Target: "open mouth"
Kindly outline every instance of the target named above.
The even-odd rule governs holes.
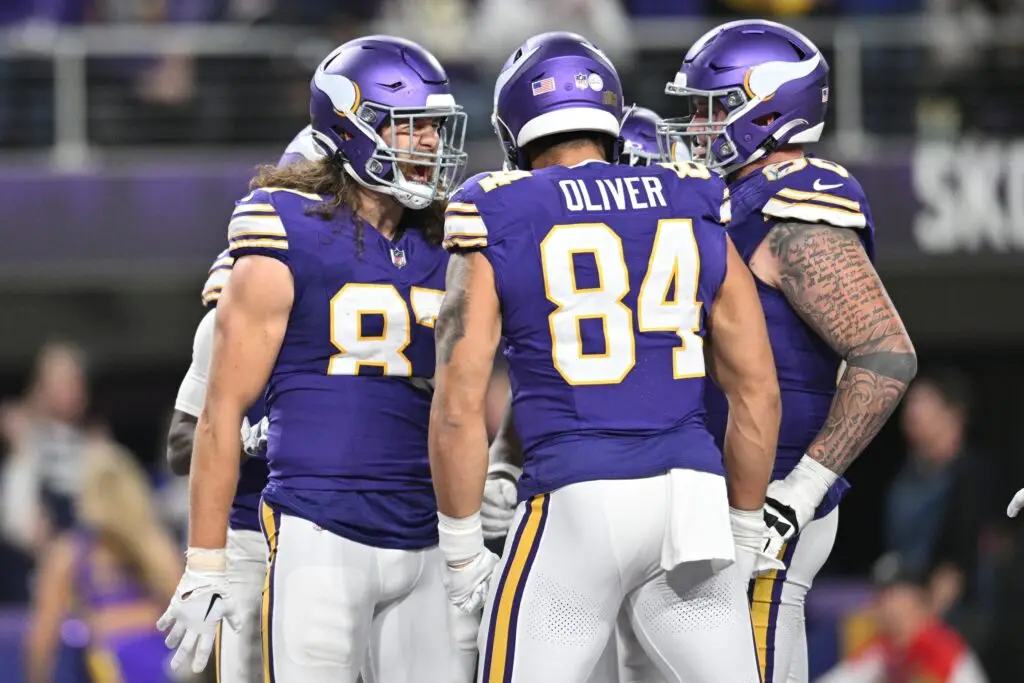
[[[426,184],[431,181],[433,168],[430,166],[414,164],[403,164],[401,169],[404,177],[411,182]]]

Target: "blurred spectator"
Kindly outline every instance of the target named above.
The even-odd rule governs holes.
[[[163,637],[156,629],[155,622],[174,591],[183,567],[180,553],[160,523],[152,504],[152,493],[145,476],[132,454],[103,437],[91,439],[82,459],[82,482],[75,501],[78,523],[55,539],[48,549],[35,586],[30,628],[26,647],[28,683],[44,683],[51,680],[60,641],[61,624],[69,615],[84,620],[90,636],[86,659],[94,675],[113,671],[119,679],[158,682],[170,681],[167,663],[172,653],[164,646]],[[94,680],[109,680],[109,675],[101,675]]]
[[[29,391],[28,402],[31,412],[31,425],[25,444],[28,456],[36,460],[39,474],[39,490],[47,518],[56,532],[72,527],[74,520],[74,501],[81,479],[81,456],[85,446],[86,436],[83,426],[88,400],[86,384],[85,356],[80,349],[68,343],[51,343],[43,347],[37,358],[34,379]]]
[[[708,0],[626,0],[626,6],[630,15],[636,17],[656,17],[660,16],[693,17],[700,17],[706,13]]]
[[[585,36],[604,52],[620,71],[626,70],[632,62],[634,46],[628,26],[628,18],[618,0],[522,0],[516,3],[505,0],[480,0],[474,28],[469,45],[473,55],[483,63],[489,77],[493,77],[512,52],[530,36],[546,31],[562,30],[575,32]]]
[[[877,560],[873,573],[878,592],[876,603],[877,635],[860,653],[836,666],[815,683],[911,683],[915,682],[942,683],[984,683],[988,680],[975,655],[955,631],[943,625],[932,608],[927,577],[916,571],[894,552]]]
[[[794,16],[804,15],[814,10],[817,5],[822,4],[819,0],[718,0],[718,4],[727,12],[734,12],[746,18],[751,16],[768,17],[783,19]]]
[[[984,490],[982,464],[969,450],[966,435],[970,404],[970,388],[966,380],[956,372],[948,371],[928,376],[919,376],[905,398],[900,423],[909,447],[908,459],[890,487],[887,504],[886,539],[888,548],[899,553],[908,570],[928,577],[930,597],[934,611],[956,624],[975,597],[979,541],[984,513]]]

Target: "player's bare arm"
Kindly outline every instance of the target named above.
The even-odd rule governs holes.
[[[485,398],[501,328],[500,310],[491,265],[481,253],[470,253],[451,255],[446,278],[446,291],[435,326],[436,357],[435,390],[431,409],[429,431],[429,456],[439,512],[450,517],[463,518],[476,514],[480,509],[488,462],[488,440],[485,419]]]
[[[709,314],[709,343],[705,350],[709,371],[729,401],[729,418],[724,440],[723,455],[732,507],[744,510],[761,510],[774,463],[781,414],[781,397],[764,316],[752,276],[731,242],[727,241],[727,274]]]
[[[197,422],[197,417],[176,409],[173,413],[167,437],[166,457],[171,471],[178,476],[188,476],[190,468],[192,452]]]
[[[238,260],[218,305],[209,383],[205,403],[196,427],[190,486],[189,546],[195,548],[221,548],[225,547],[229,510],[237,483],[241,443],[239,427],[246,410],[256,399],[268,380],[283,340],[294,295],[292,276],[286,265],[270,257],[251,256]]]
[[[917,370],[916,353],[902,321],[855,232],[850,229],[792,222],[775,225],[765,241],[777,268],[777,285],[802,319],[846,361],[846,369],[840,381],[825,424],[808,449],[809,456],[836,474],[842,474],[872,440],[899,404]]]

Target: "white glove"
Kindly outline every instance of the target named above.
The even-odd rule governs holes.
[[[1024,509],[1024,489],[1020,489],[1013,497],[1007,508],[1007,516],[1014,519],[1023,507]]]
[[[793,470],[784,479],[772,482],[768,485],[763,517],[768,527],[768,543],[763,551],[767,554],[776,558],[781,554],[785,544],[802,530],[813,518],[815,511],[829,489],[839,476],[805,454]]]
[[[251,426],[247,417],[243,417],[241,432],[242,447],[246,454],[250,456],[260,457],[264,456],[267,448],[267,434],[269,427],[269,420],[265,415],[255,426]]]
[[[463,612],[471,614],[481,610],[486,599],[492,574],[499,558],[484,546],[482,527],[479,513],[463,518],[452,518],[438,512],[439,545],[445,557],[446,565],[443,580],[450,603]]]
[[[518,497],[516,484],[523,471],[520,468],[504,463],[497,463],[489,466],[480,513],[484,538],[489,540],[500,538],[506,535],[514,517]]]
[[[746,511],[730,507],[730,522],[737,551],[749,555],[745,558],[737,557],[737,561],[745,570],[749,567],[749,575],[753,577],[760,576],[774,570],[785,570],[785,566],[776,556],[766,554],[765,549],[768,544],[768,528],[766,524],[763,510]]]
[[[186,568],[168,608],[157,621],[158,631],[168,632],[164,642],[169,649],[177,649],[171,661],[171,668],[178,673],[190,658],[192,662],[191,670],[198,675],[204,670],[214,647],[217,626],[223,618],[233,630],[238,631],[241,625],[230,596],[227,569],[226,551],[222,549],[213,550],[189,548],[186,554]]]

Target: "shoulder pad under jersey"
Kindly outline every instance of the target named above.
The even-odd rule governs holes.
[[[760,210],[763,215],[774,220],[824,224],[845,228],[862,229],[870,227],[870,214],[864,192],[859,183],[848,170],[836,163],[812,157],[789,160],[764,167],[760,172],[765,178]]]

